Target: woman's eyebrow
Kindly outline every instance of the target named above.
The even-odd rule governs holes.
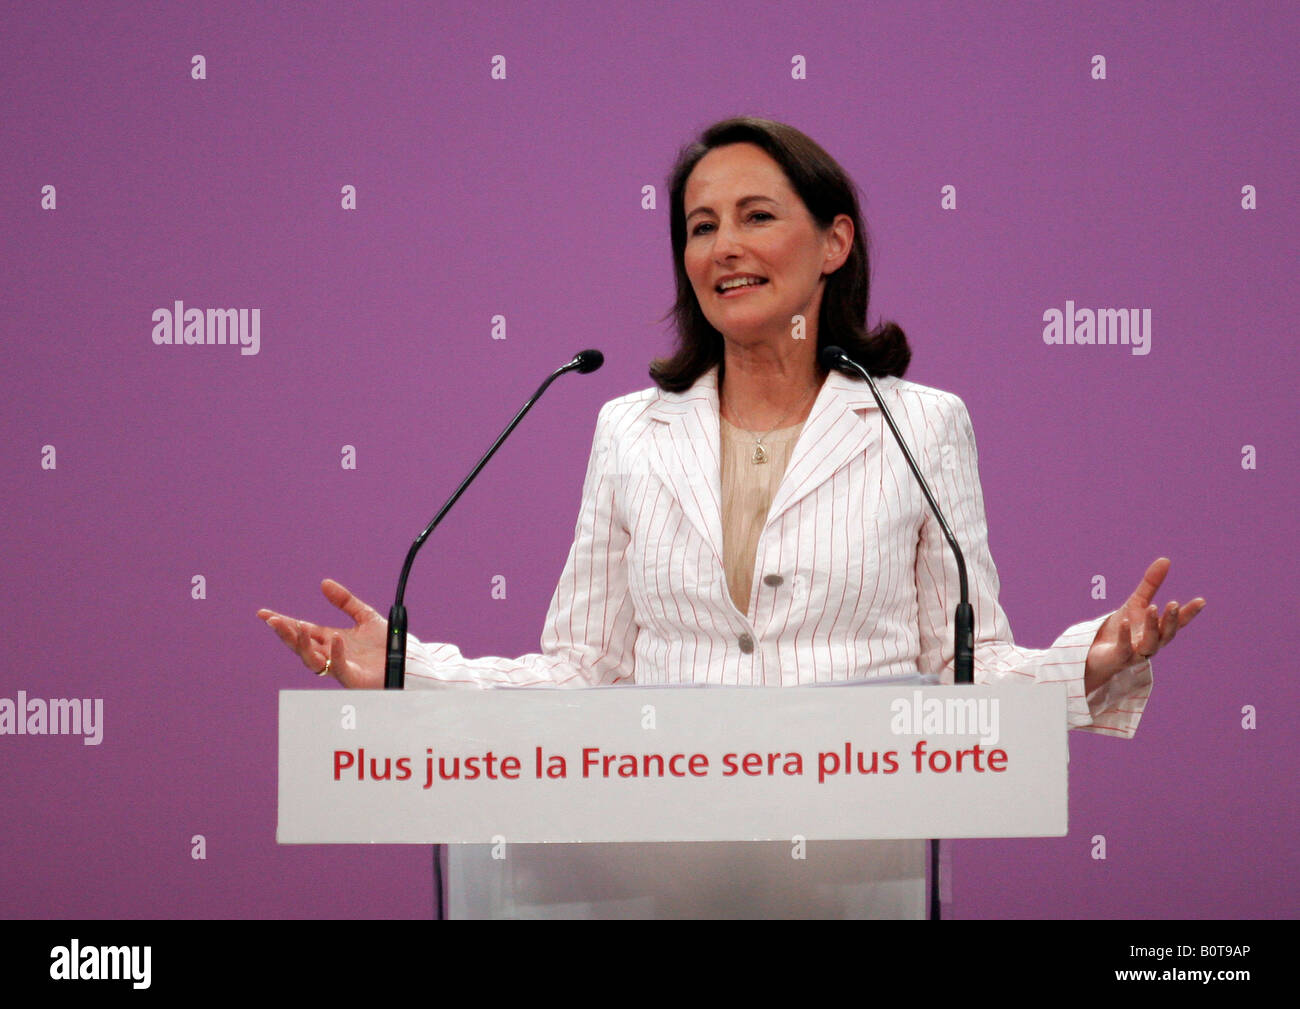
[[[758,195],[750,195],[738,199],[736,205],[738,207],[743,207],[750,203],[757,201],[763,201],[777,203],[774,199],[766,196]],[[686,217],[687,222],[692,217],[700,213],[714,213],[711,207],[697,207],[688,213]]]

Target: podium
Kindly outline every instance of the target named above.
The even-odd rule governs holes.
[[[390,691],[283,691],[280,698],[279,843],[410,843],[442,845],[442,896],[447,917],[921,917],[925,906],[925,838],[1063,836],[1067,831],[1066,701],[1063,686],[945,687],[912,679],[790,688],[702,686]]]

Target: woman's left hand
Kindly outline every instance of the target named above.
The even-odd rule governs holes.
[[[1101,686],[1122,669],[1140,660],[1148,659],[1173,639],[1178,630],[1185,626],[1204,608],[1206,601],[1198,596],[1183,607],[1174,601],[1168,602],[1162,615],[1152,601],[1170,567],[1170,559],[1161,557],[1154,561],[1147,570],[1141,583],[1127,601],[1102,624],[1087,655],[1084,681],[1087,694]]]

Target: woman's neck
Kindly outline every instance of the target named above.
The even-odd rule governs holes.
[[[764,431],[800,423],[806,420],[827,373],[816,364],[815,343],[783,356],[770,353],[748,353],[727,348],[719,375],[719,399],[722,416],[732,424],[751,431]]]

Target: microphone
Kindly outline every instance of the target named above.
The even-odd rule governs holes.
[[[581,374],[591,373],[600,368],[604,362],[603,354],[599,350],[589,349],[578,353],[570,363],[562,371],[573,367]]]
[[[585,375],[599,369],[605,361],[603,355],[599,350],[589,349],[577,353],[571,361],[554,371],[523,406],[473,469],[410,547],[399,579],[395,603],[390,610],[388,621],[385,684],[385,689],[403,689],[406,657],[407,615],[404,605],[404,595],[407,579],[415,557],[421,546],[508,436],[555,379],[571,370]]]
[[[964,557],[919,468],[903,439],[871,376],[864,367],[852,359],[838,346],[827,346],[821,351],[820,358],[823,367],[858,375],[866,381],[887,423],[922,491],[955,557],[959,576],[960,600],[955,612],[954,684],[973,684],[973,609],[969,603],[967,575]]]

